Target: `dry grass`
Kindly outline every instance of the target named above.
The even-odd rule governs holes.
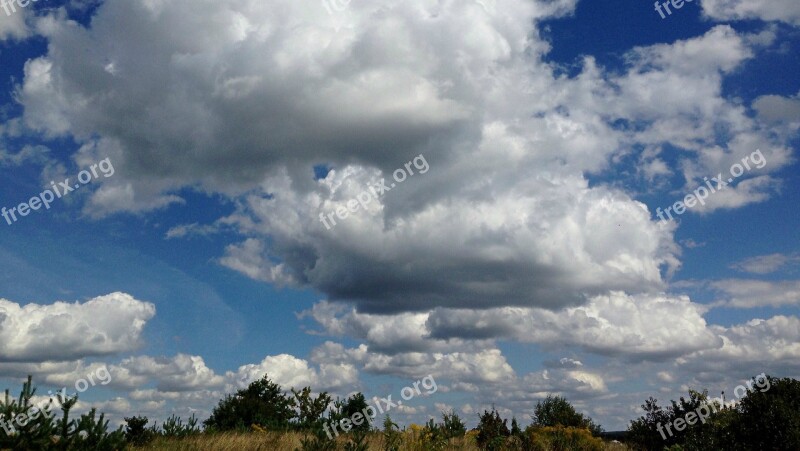
[[[268,451],[275,450],[289,450],[293,451],[300,446],[302,435],[297,433],[220,433],[218,434],[203,434],[181,439],[171,439],[159,438],[143,449],[154,450],[172,450],[183,451],[196,450],[200,451],[205,450],[236,451],[241,450],[253,451],[258,450]]]
[[[300,448],[303,435],[295,432],[285,433],[251,433],[234,433],[202,434],[197,436],[181,439],[169,439],[159,438],[148,446],[140,449],[150,450],[205,451],[253,451],[257,450],[270,451],[294,451]],[[468,451],[479,451],[472,438],[466,437],[459,439],[453,439],[445,450],[449,451],[463,450]],[[412,439],[410,435],[406,435],[401,451],[425,451],[425,447]],[[383,450],[382,436],[380,433],[370,434],[369,440],[370,450]],[[606,443],[606,450],[613,451],[623,451],[629,449],[623,445]],[[340,450],[348,440],[343,437],[339,437]]]
[[[159,438],[143,449],[150,450],[195,450],[199,451],[212,450],[230,451],[237,450],[247,450],[294,451],[300,448],[303,435],[300,433],[291,432],[287,433],[235,433],[203,434],[182,439],[169,439]],[[464,450],[471,451],[479,451],[474,441],[468,438],[450,440],[451,444],[445,449],[449,451]],[[381,433],[375,433],[368,436],[369,450],[382,450],[384,445]],[[424,451],[425,448],[411,440],[405,440],[400,451]],[[338,440],[341,449],[348,439],[341,436]]]

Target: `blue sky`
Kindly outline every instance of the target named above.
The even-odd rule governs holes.
[[[117,421],[129,414],[207,416],[217,399],[266,373],[286,388],[310,385],[343,397],[357,390],[381,398],[431,374],[441,390],[391,412],[402,423],[420,422],[452,407],[472,424],[491,405],[526,422],[536,401],[551,393],[563,395],[609,430],[625,428],[646,397],[675,398],[691,387],[726,391],[760,372],[791,377],[800,376],[800,270],[798,149],[800,122],[800,7],[792,0],[697,0],[662,19],[650,3],[522,0],[367,2],[278,1],[260,5],[229,1],[77,1],[40,3],[0,17],[0,207],[17,208],[63,179],[80,188],[15,221],[0,220],[0,383],[14,387],[29,373],[46,388],[61,388],[106,365],[113,382],[81,393],[82,408],[97,405]],[[754,164],[725,189],[663,224],[655,212],[671,206],[747,157]],[[381,178],[396,185],[379,197],[357,204]],[[350,216],[327,229],[318,218],[340,208]],[[106,170],[76,182],[93,165]],[[400,183],[396,170],[417,172]]]

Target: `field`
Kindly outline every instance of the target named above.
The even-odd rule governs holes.
[[[233,433],[203,434],[180,439],[159,438],[146,447],[140,449],[148,450],[207,451],[236,451],[240,450],[251,451],[261,450],[268,451],[294,451],[301,447],[302,434],[293,432],[286,433]],[[472,435],[468,434],[465,438],[451,439],[447,446],[439,449],[443,451],[459,450],[474,451],[479,450]],[[424,446],[409,433],[406,433],[399,451],[427,451],[431,449]],[[385,450],[382,434],[375,433],[369,436],[369,450]],[[618,443],[604,442],[605,450],[612,451],[622,451],[630,449]],[[344,444],[349,441],[340,437],[338,443],[340,449],[344,449]]]

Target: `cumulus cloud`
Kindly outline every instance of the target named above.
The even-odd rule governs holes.
[[[779,315],[768,319],[755,319],[727,328],[715,325],[713,329],[723,340],[723,346],[713,349],[703,350],[686,357],[677,359],[677,363],[687,371],[698,373],[705,371],[718,373],[733,372],[740,374],[755,371],[765,371],[777,374],[797,375],[800,369],[800,317]]]
[[[663,359],[687,354],[698,350],[721,346],[721,341],[709,329],[703,315],[708,308],[692,302],[688,298],[663,295],[630,295],[620,292],[614,292],[608,295],[592,298],[586,305],[554,311],[538,308],[505,307],[482,310],[437,308],[423,313],[386,315],[363,314],[327,303],[318,304],[305,314],[312,316],[328,334],[365,340],[369,351],[389,354],[413,352],[444,352],[460,349],[472,352],[498,339],[537,343],[549,347],[574,346],[593,353],[636,358]]]
[[[588,183],[586,173],[608,171],[613,158],[637,148],[659,149],[667,142],[692,154],[675,169],[656,150],[642,160],[640,174],[650,179],[681,171],[688,187],[760,146],[771,164],[716,198],[709,208],[737,208],[770,199],[781,183],[770,174],[789,162],[791,150],[722,94],[722,81],[770,41],[770,36],[749,36],[723,24],[696,38],[632,49],[621,72],[606,72],[589,56],[576,77],[555,77],[555,68],[542,58],[551,46],[539,36],[538,21],[574,12],[575,1],[500,1],[488,10],[478,2],[360,2],[332,16],[322,8],[287,1],[266,5],[219,0],[159,2],[109,0],[98,8],[89,27],[74,26],[53,15],[40,28],[50,44],[47,55],[28,61],[18,94],[27,126],[51,136],[71,135],[85,144],[76,159],[100,154],[111,156],[119,172],[92,193],[85,207],[88,215],[101,216],[123,211],[143,212],[181,202],[180,188],[222,193],[235,199],[237,211],[224,220],[244,237],[227,247],[219,263],[256,280],[318,289],[332,301],[355,303],[363,313],[423,311],[432,307],[486,309],[509,306],[561,309],[613,291],[653,294],[667,288],[662,274],[671,275],[680,264],[671,228],[654,227],[647,207],[619,189]],[[317,217],[335,210],[418,154],[427,156],[431,172],[413,177],[328,231]],[[331,169],[324,178],[312,177],[312,166],[321,164]],[[186,229],[174,228],[169,237],[214,227],[199,225]]]
[[[49,305],[31,304],[22,305],[0,298],[0,340],[4,344],[0,352],[0,361],[8,362],[41,361],[45,360],[58,361],[74,360],[89,356],[99,356],[131,351],[141,346],[141,336],[145,325],[155,314],[155,305],[137,300],[125,293],[113,293],[108,295],[97,297],[83,303],[57,302]]]
[[[716,305],[734,308],[742,308],[794,306],[800,305],[800,281],[795,280],[777,281],[745,280],[739,279],[729,279],[711,282],[711,287],[723,293],[724,300]]]
[[[20,40],[26,38],[31,34],[28,26],[25,21],[26,17],[26,9],[18,7],[17,12],[8,15],[5,10],[0,11],[0,42],[8,40]],[[11,13],[10,4],[8,7]]]
[[[114,377],[116,385],[126,384],[131,387],[141,387],[145,381],[155,382],[158,391],[185,391],[221,387],[225,381],[224,377],[215,374],[213,370],[207,367],[202,357],[183,354],[178,354],[172,358],[143,356],[132,357],[122,360],[118,365],[110,366],[110,371]]]
[[[775,95],[767,95],[758,97],[753,103],[753,107],[757,112],[759,117],[769,123],[783,123],[792,124],[795,128],[800,126],[800,94],[792,97],[786,97]]]
[[[775,272],[783,268],[800,262],[800,254],[783,254],[777,253],[775,254],[763,255],[748,258],[733,264],[730,268],[745,272],[757,274],[767,274]]]
[[[329,15],[321,5],[285,0],[265,4],[227,0],[107,0],[95,10],[87,27],[69,21],[60,13],[38,19],[37,29],[48,41],[48,53],[25,63],[25,77],[16,94],[24,109],[24,125],[48,137],[69,136],[81,143],[75,162],[112,158],[117,175],[93,188],[83,209],[92,218],[123,212],[142,213],[184,202],[181,191],[187,188],[233,201],[235,212],[212,223],[170,227],[167,239],[214,233],[222,227],[241,235],[218,260],[221,265],[264,283],[315,288],[328,298],[308,312],[325,334],[359,340],[354,348],[326,341],[306,360],[283,353],[218,375],[198,356],[130,357],[110,367],[119,387],[137,388],[133,396],[155,410],[165,402],[195,403],[191,395],[241,387],[266,374],[285,387],[350,388],[358,384],[358,371],[415,377],[422,373],[453,376],[452,386],[488,397],[499,394],[479,387],[507,384],[522,400],[553,392],[583,397],[608,395],[608,375],[587,366],[577,356],[544,363],[545,368],[519,377],[496,345],[501,339],[537,344],[547,351],[566,345],[577,352],[662,361],[691,354],[735,358],[753,337],[791,326],[791,318],[727,329],[705,323],[705,306],[665,293],[681,253],[672,236],[678,225],[656,226],[647,207],[622,188],[589,182],[589,176],[616,169],[613,163],[631,154],[637,166],[631,173],[660,189],[689,192],[759,148],[769,163],[709,200],[700,213],[768,201],[782,186],[777,173],[793,160],[789,139],[796,128],[795,97],[761,96],[749,108],[723,94],[723,81],[777,38],[772,30],[752,36],[721,24],[694,38],[631,49],[619,71],[608,71],[587,55],[575,76],[556,76],[556,67],[543,59],[551,45],[539,36],[539,21],[572,13],[577,1],[428,2],[424,0],[355,2],[339,14]],[[106,330],[106,314],[82,314],[74,327],[99,337],[76,346],[75,331],[63,338],[47,318],[76,315],[80,308],[52,307],[36,325],[16,325],[21,315],[0,302],[0,336],[12,344],[1,358],[14,361],[18,372],[29,360],[78,358],[131,350],[140,334],[130,326],[152,318],[147,308],[126,308]],[[328,230],[317,218],[338,209],[417,155],[425,155],[431,170],[407,180]],[[786,287],[736,283],[718,286],[732,295],[731,305],[789,305]],[[724,2],[704,1],[706,13],[716,18],[774,17],[776,9],[764,2]],[[5,164],[30,161],[42,153],[0,154]],[[85,368],[49,368],[64,381]],[[790,5],[784,5],[779,20],[795,22]],[[667,186],[675,173],[683,176],[681,188]],[[314,177],[315,164],[330,170]]]
[[[800,25],[800,5],[796,2],[792,0],[703,0],[702,5],[705,14],[712,19],[720,21],[727,20],[759,19],[767,21],[781,21],[795,25]]]
[[[235,372],[228,372],[225,377],[237,388],[244,388],[250,383],[267,375],[272,381],[277,383],[287,390],[292,387],[298,389],[309,386],[315,389],[325,390],[355,386],[358,382],[358,371],[350,363],[321,363],[318,369],[314,368],[305,360],[286,354],[267,357],[259,363],[243,365]]]

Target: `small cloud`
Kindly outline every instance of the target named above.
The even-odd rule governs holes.
[[[218,221],[213,224],[203,225],[196,223],[180,225],[170,228],[165,235],[165,239],[185,238],[186,237],[199,236],[206,237],[220,232],[220,226]]]
[[[753,103],[753,108],[757,111],[759,118],[769,123],[791,123],[800,124],[800,95],[793,97],[786,97],[775,95],[766,95],[757,98]]]
[[[778,253],[748,258],[731,265],[730,268],[743,272],[758,274],[767,274],[775,272],[784,267],[790,265],[800,262],[800,254],[792,254],[786,255]]]
[[[700,243],[695,241],[692,239],[687,239],[685,240],[681,240],[680,243],[685,247],[689,249],[700,248],[698,247],[703,247],[707,244],[704,242]]]

